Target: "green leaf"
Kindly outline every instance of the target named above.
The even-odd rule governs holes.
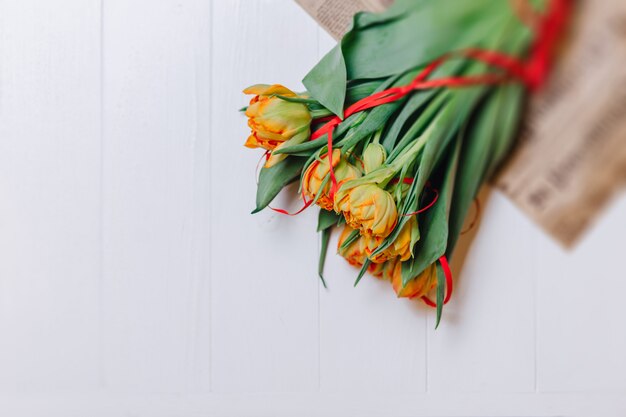
[[[463,138],[463,144],[450,215],[450,228],[447,255],[451,257],[462,229],[467,214],[482,185],[494,172],[512,147],[519,125],[525,94],[525,88],[520,84],[506,84],[498,87],[482,101],[474,113],[470,126]],[[528,32],[521,30],[514,30],[507,28],[497,42],[492,47],[513,55],[519,55],[525,48],[530,38]]]
[[[281,100],[289,102],[306,104],[315,105],[319,105],[318,101],[316,100],[304,97],[290,97],[281,95],[277,95],[275,96],[281,99]]]
[[[341,217],[341,216],[337,214],[333,211],[329,211],[321,209],[319,213],[317,231],[320,232],[335,226]]]
[[[398,19],[405,15],[410,7],[423,7],[419,2],[423,3],[429,0],[399,0],[392,3],[392,4],[386,11],[379,13],[360,12],[356,14],[354,19],[353,28],[365,29],[371,26],[376,25],[385,24]]]
[[[325,107],[343,119],[343,112],[346,95],[347,79],[346,67],[341,47],[341,42],[321,59],[321,61],[304,77],[303,83],[314,98]]]
[[[324,288],[328,288],[327,287],[323,274],[324,268],[327,252],[329,242],[332,229],[331,228],[327,228],[322,231],[321,245],[319,258],[318,269],[318,274],[321,281],[324,287]]]
[[[367,28],[372,25],[391,21],[401,15],[405,11],[396,6],[392,6],[389,10],[381,14],[357,13],[353,19],[352,27],[338,44],[328,53],[322,59],[303,79],[303,83],[313,97],[339,117],[343,119],[343,114],[347,99],[356,100],[360,99],[346,92],[348,83],[347,70],[343,53],[343,44],[350,41],[357,27]],[[358,90],[354,90],[357,97],[359,94]],[[363,97],[371,94],[366,93]],[[377,77],[366,77],[371,79]]]
[[[441,266],[437,265],[437,276],[436,299],[436,321],[435,330],[438,328],[441,321],[444,303],[444,297],[446,285],[445,275]]]
[[[327,174],[320,185],[319,189],[322,190],[329,184],[330,180],[330,176],[331,175]],[[319,192],[318,192],[313,201],[313,204],[317,204],[319,200],[323,195],[323,193]]]
[[[256,207],[252,214],[258,213],[269,205],[281,190],[285,186],[298,178],[306,159],[301,157],[289,157],[270,168],[262,168],[259,177],[256,199]]]
[[[491,157],[492,162],[486,174],[486,179],[492,176],[506,157],[511,149],[514,145],[523,112],[523,108],[526,94],[524,87],[520,85],[511,85],[503,88],[504,90],[506,105],[503,105],[502,111],[498,119],[500,125],[499,134],[500,136],[492,150]]]
[[[428,180],[450,141],[457,133],[459,128],[466,122],[477,103],[486,90],[482,85],[475,87],[469,87],[462,90],[456,90],[452,98],[440,112],[433,122],[433,126],[432,135],[426,143],[421,161],[417,180],[418,190],[421,190]]]
[[[451,256],[460,234],[467,214],[483,183],[499,164],[512,145],[514,141],[520,115],[520,108],[524,93],[522,86],[512,84],[498,88],[495,93],[489,96],[476,112],[472,125],[465,136],[459,166],[450,216],[450,232],[448,244],[447,255]]]
[[[396,17],[382,24],[359,25],[359,20],[355,21],[354,28],[342,42],[342,48],[348,79],[358,79],[379,78],[424,65],[448,52],[469,47],[482,47],[484,39],[490,37],[495,28],[501,24],[503,17],[511,15],[510,5],[505,1],[482,0],[463,1],[451,0],[422,1],[416,4],[414,0],[399,1]]]
[[[362,278],[368,270],[369,266],[371,263],[372,262],[368,259],[367,258],[359,272],[359,273],[355,282],[354,287],[356,287]]]
[[[298,156],[307,156],[319,149],[325,146],[328,143],[322,138],[315,140],[310,140],[297,145],[294,145],[287,148],[282,149],[278,149],[273,153],[278,154],[284,154]]]
[[[448,220],[450,205],[460,150],[460,142],[458,142],[452,151],[441,174],[441,180],[433,184],[439,187],[439,197],[435,205],[427,211],[422,214],[419,222],[420,226],[421,238],[418,242],[415,249],[415,257],[408,261],[402,264],[402,273],[403,285],[405,285],[410,281],[423,272],[426,268],[434,263],[446,252],[448,237]]]
[[[347,248],[355,242],[355,241],[359,239],[360,235],[359,231],[357,230],[352,230],[341,246],[340,245],[339,251],[343,251],[349,249]]]

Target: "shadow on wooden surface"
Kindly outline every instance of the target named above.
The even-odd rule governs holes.
[[[451,261],[451,268],[456,279],[461,275],[468,254],[474,240],[480,228],[482,221],[482,216],[492,194],[493,190],[491,186],[484,186],[479,193],[477,200],[477,204],[474,204],[467,215],[461,236],[459,239]]]

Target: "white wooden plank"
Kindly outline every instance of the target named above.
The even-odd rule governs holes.
[[[68,0],[61,3],[25,0],[0,2],[0,354],[0,390],[5,393],[20,392],[72,390],[77,391],[97,387],[99,378],[98,300],[100,244],[100,1],[84,0]]]
[[[109,388],[134,392],[179,392],[187,389],[208,387],[209,342],[208,297],[208,140],[210,64],[210,4],[200,0],[137,1],[107,0],[104,4],[104,108],[105,133],[104,156],[104,297],[105,320],[104,350],[106,384]]]
[[[327,392],[396,393],[409,392],[413,393],[426,392],[425,323],[426,310],[420,301],[399,300],[388,282],[383,282],[367,274],[354,289],[354,284],[358,271],[336,253],[338,235],[342,231],[336,230],[329,249],[326,272],[329,290],[321,290],[320,307],[320,371],[321,391]],[[320,58],[337,43],[320,29]]]
[[[285,391],[318,390],[318,280],[316,274],[317,237],[315,231],[315,212],[311,210],[293,218],[268,211],[252,216],[256,193],[255,168],[262,152],[242,147],[249,133],[245,117],[236,111],[248,102],[240,91],[247,86],[259,83],[280,83],[297,90],[302,90],[301,79],[317,60],[316,25],[291,1],[230,0],[213,3],[213,79],[211,164],[212,216],[211,271],[212,287],[212,388],[216,391]],[[275,206],[297,208],[300,203],[296,202],[289,206],[290,197],[284,197]]]
[[[626,350],[626,327],[623,322],[626,315],[626,304],[623,297],[626,292],[626,273],[624,269],[624,256],[623,233],[626,228],[626,197],[622,196],[601,219],[599,223],[572,253],[565,251],[546,238],[540,242],[540,255],[538,261],[539,280],[538,323],[538,388],[542,391],[615,392],[623,393],[626,404],[626,362],[623,357]]]
[[[335,253],[339,231],[332,240],[325,274],[330,289],[322,291],[320,302],[321,319],[320,328],[321,369],[320,373],[322,393],[359,393],[364,396],[373,393],[424,393],[426,388],[425,335],[425,309],[419,301],[398,300],[389,283],[366,274],[355,289],[354,284],[358,271]]]
[[[21,394],[5,397],[0,396],[0,409],[12,417],[79,417],[87,415],[91,417],[192,417],[207,416],[230,417],[268,417],[333,417],[342,416],[384,417],[395,416],[436,417],[517,417],[522,416],[545,417],[565,416],[572,417],[623,417],[626,413],[626,404],[621,393],[455,393],[424,394],[408,393],[397,395],[385,393],[232,393],[191,395],[191,396],[152,394],[139,396],[111,395],[101,392],[79,396],[69,393],[62,393],[54,396],[41,394],[25,396]]]
[[[535,266],[536,259],[534,246],[540,231],[499,193],[495,191],[487,195],[482,204],[481,223],[476,229],[473,239],[468,235],[463,237],[455,254],[453,271],[457,273],[453,298],[445,308],[443,321],[438,330],[434,330],[434,312],[429,319],[428,358],[429,392],[535,392],[535,336],[534,332]],[[463,263],[464,248],[471,245]]]

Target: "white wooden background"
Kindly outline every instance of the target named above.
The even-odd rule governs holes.
[[[497,192],[491,194],[461,274],[457,274],[457,291],[439,331],[433,330],[434,316],[416,303],[396,300],[386,285],[369,278],[353,290],[354,271],[333,255],[328,260],[329,291],[320,288],[316,275],[315,210],[293,219],[270,213],[250,216],[254,201],[254,170],[259,154],[242,147],[248,129],[237,110],[246,102],[239,90],[256,82],[280,82],[299,89],[301,78],[333,43],[292,0],[0,0],[0,416],[84,417],[317,416],[626,416],[626,274],[623,269],[626,198],[617,201],[574,253],[565,253]]]

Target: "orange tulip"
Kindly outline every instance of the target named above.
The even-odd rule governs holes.
[[[244,90],[244,94],[255,94],[244,114],[249,118],[248,124],[252,131],[245,144],[248,148],[263,148],[269,151],[273,151],[287,146],[301,143],[308,139],[310,134],[311,113],[306,105],[301,103],[290,102],[277,97],[279,95],[287,97],[298,97],[298,95],[285,87],[277,85],[255,85]],[[286,155],[273,154],[265,165],[269,167],[284,159]]]
[[[338,252],[343,257],[352,265],[361,268],[367,258],[366,252],[367,250],[366,245],[367,245],[365,236],[360,236],[349,246],[342,251],[341,247],[354,230],[350,227],[346,225],[339,239],[338,246]],[[372,263],[368,268],[368,272],[369,272],[376,277],[380,278],[383,274],[383,264],[378,264]]]
[[[336,212],[342,212],[348,225],[361,231],[364,235],[383,238],[388,236],[393,230],[397,223],[398,218],[397,209],[393,198],[390,193],[386,191],[374,184],[364,184],[349,188],[341,187],[336,195],[334,208]]]
[[[394,290],[399,298],[413,298],[422,297],[435,287],[437,282],[437,272],[435,264],[430,265],[425,271],[407,283],[403,288],[401,268],[402,263],[397,257],[394,261],[390,261],[385,264],[385,268],[383,273],[383,277],[391,281]]]
[[[377,264],[375,263],[371,263],[368,268],[368,272],[374,276],[380,279],[383,279],[384,265],[386,264],[382,263]]]
[[[307,197],[313,200],[317,197],[317,204],[324,209],[329,211],[333,209],[333,201],[329,195],[331,185],[330,178],[322,188],[322,184],[329,174],[330,168],[328,153],[321,158],[321,161],[315,160],[307,169],[303,177],[302,189]],[[354,166],[341,157],[341,153],[339,149],[334,149],[332,155],[332,161],[334,174],[339,185],[346,181],[361,177],[360,171]]]
[[[348,261],[353,266],[361,267],[367,258],[365,250],[365,241],[360,235],[351,245],[344,249],[341,248],[345,242],[354,230],[347,225],[343,230],[338,242],[338,253]]]
[[[411,217],[407,223],[402,228],[396,239],[392,242],[390,246],[380,253],[374,256],[371,255],[380,245],[383,239],[381,238],[370,237],[368,240],[367,249],[367,254],[371,261],[377,263],[381,263],[398,257],[402,261],[406,261],[412,257],[413,253],[413,247],[419,236],[419,232],[416,217]]]

